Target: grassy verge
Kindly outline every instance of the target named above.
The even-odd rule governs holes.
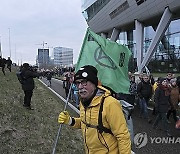
[[[57,120],[59,112],[63,110],[64,104],[42,84],[36,79],[35,80],[36,87],[33,94],[32,101],[32,105],[35,110],[28,110],[23,107],[23,97],[24,95],[19,82],[15,74],[15,70],[12,72],[7,72],[6,77],[0,72],[0,128],[0,153],[5,154],[48,154],[52,153],[52,151],[59,126]],[[75,130],[67,126],[63,126],[61,132],[58,144],[56,153],[67,154],[75,154],[84,153],[84,148],[81,134],[81,130]],[[77,116],[76,113],[69,109],[68,110],[72,116]]]

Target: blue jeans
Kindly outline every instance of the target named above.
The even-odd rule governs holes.
[[[140,112],[140,116],[142,116],[147,119],[148,117],[147,104],[146,100],[144,98],[139,100]]]
[[[76,101],[76,106],[79,106],[79,98],[77,93],[74,93],[75,103]]]

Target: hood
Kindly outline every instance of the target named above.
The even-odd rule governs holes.
[[[90,107],[95,106],[101,103],[101,100],[104,94],[105,97],[110,96],[111,96],[111,92],[105,88],[101,86],[98,86],[98,90],[95,96],[91,102],[92,103],[88,106]]]

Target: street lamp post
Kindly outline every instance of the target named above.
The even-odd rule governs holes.
[[[9,47],[10,57],[11,59],[11,48],[10,35],[10,28],[8,28],[9,30]]]
[[[1,35],[0,38],[0,56],[2,56],[1,45]]]

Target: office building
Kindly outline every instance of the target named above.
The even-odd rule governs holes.
[[[54,61],[54,65],[57,66],[61,67],[64,66],[72,66],[73,64],[73,49],[69,48],[61,47],[55,47],[53,50]]]
[[[38,52],[37,63],[40,68],[46,68],[48,66],[49,62],[49,49],[38,49]]]

